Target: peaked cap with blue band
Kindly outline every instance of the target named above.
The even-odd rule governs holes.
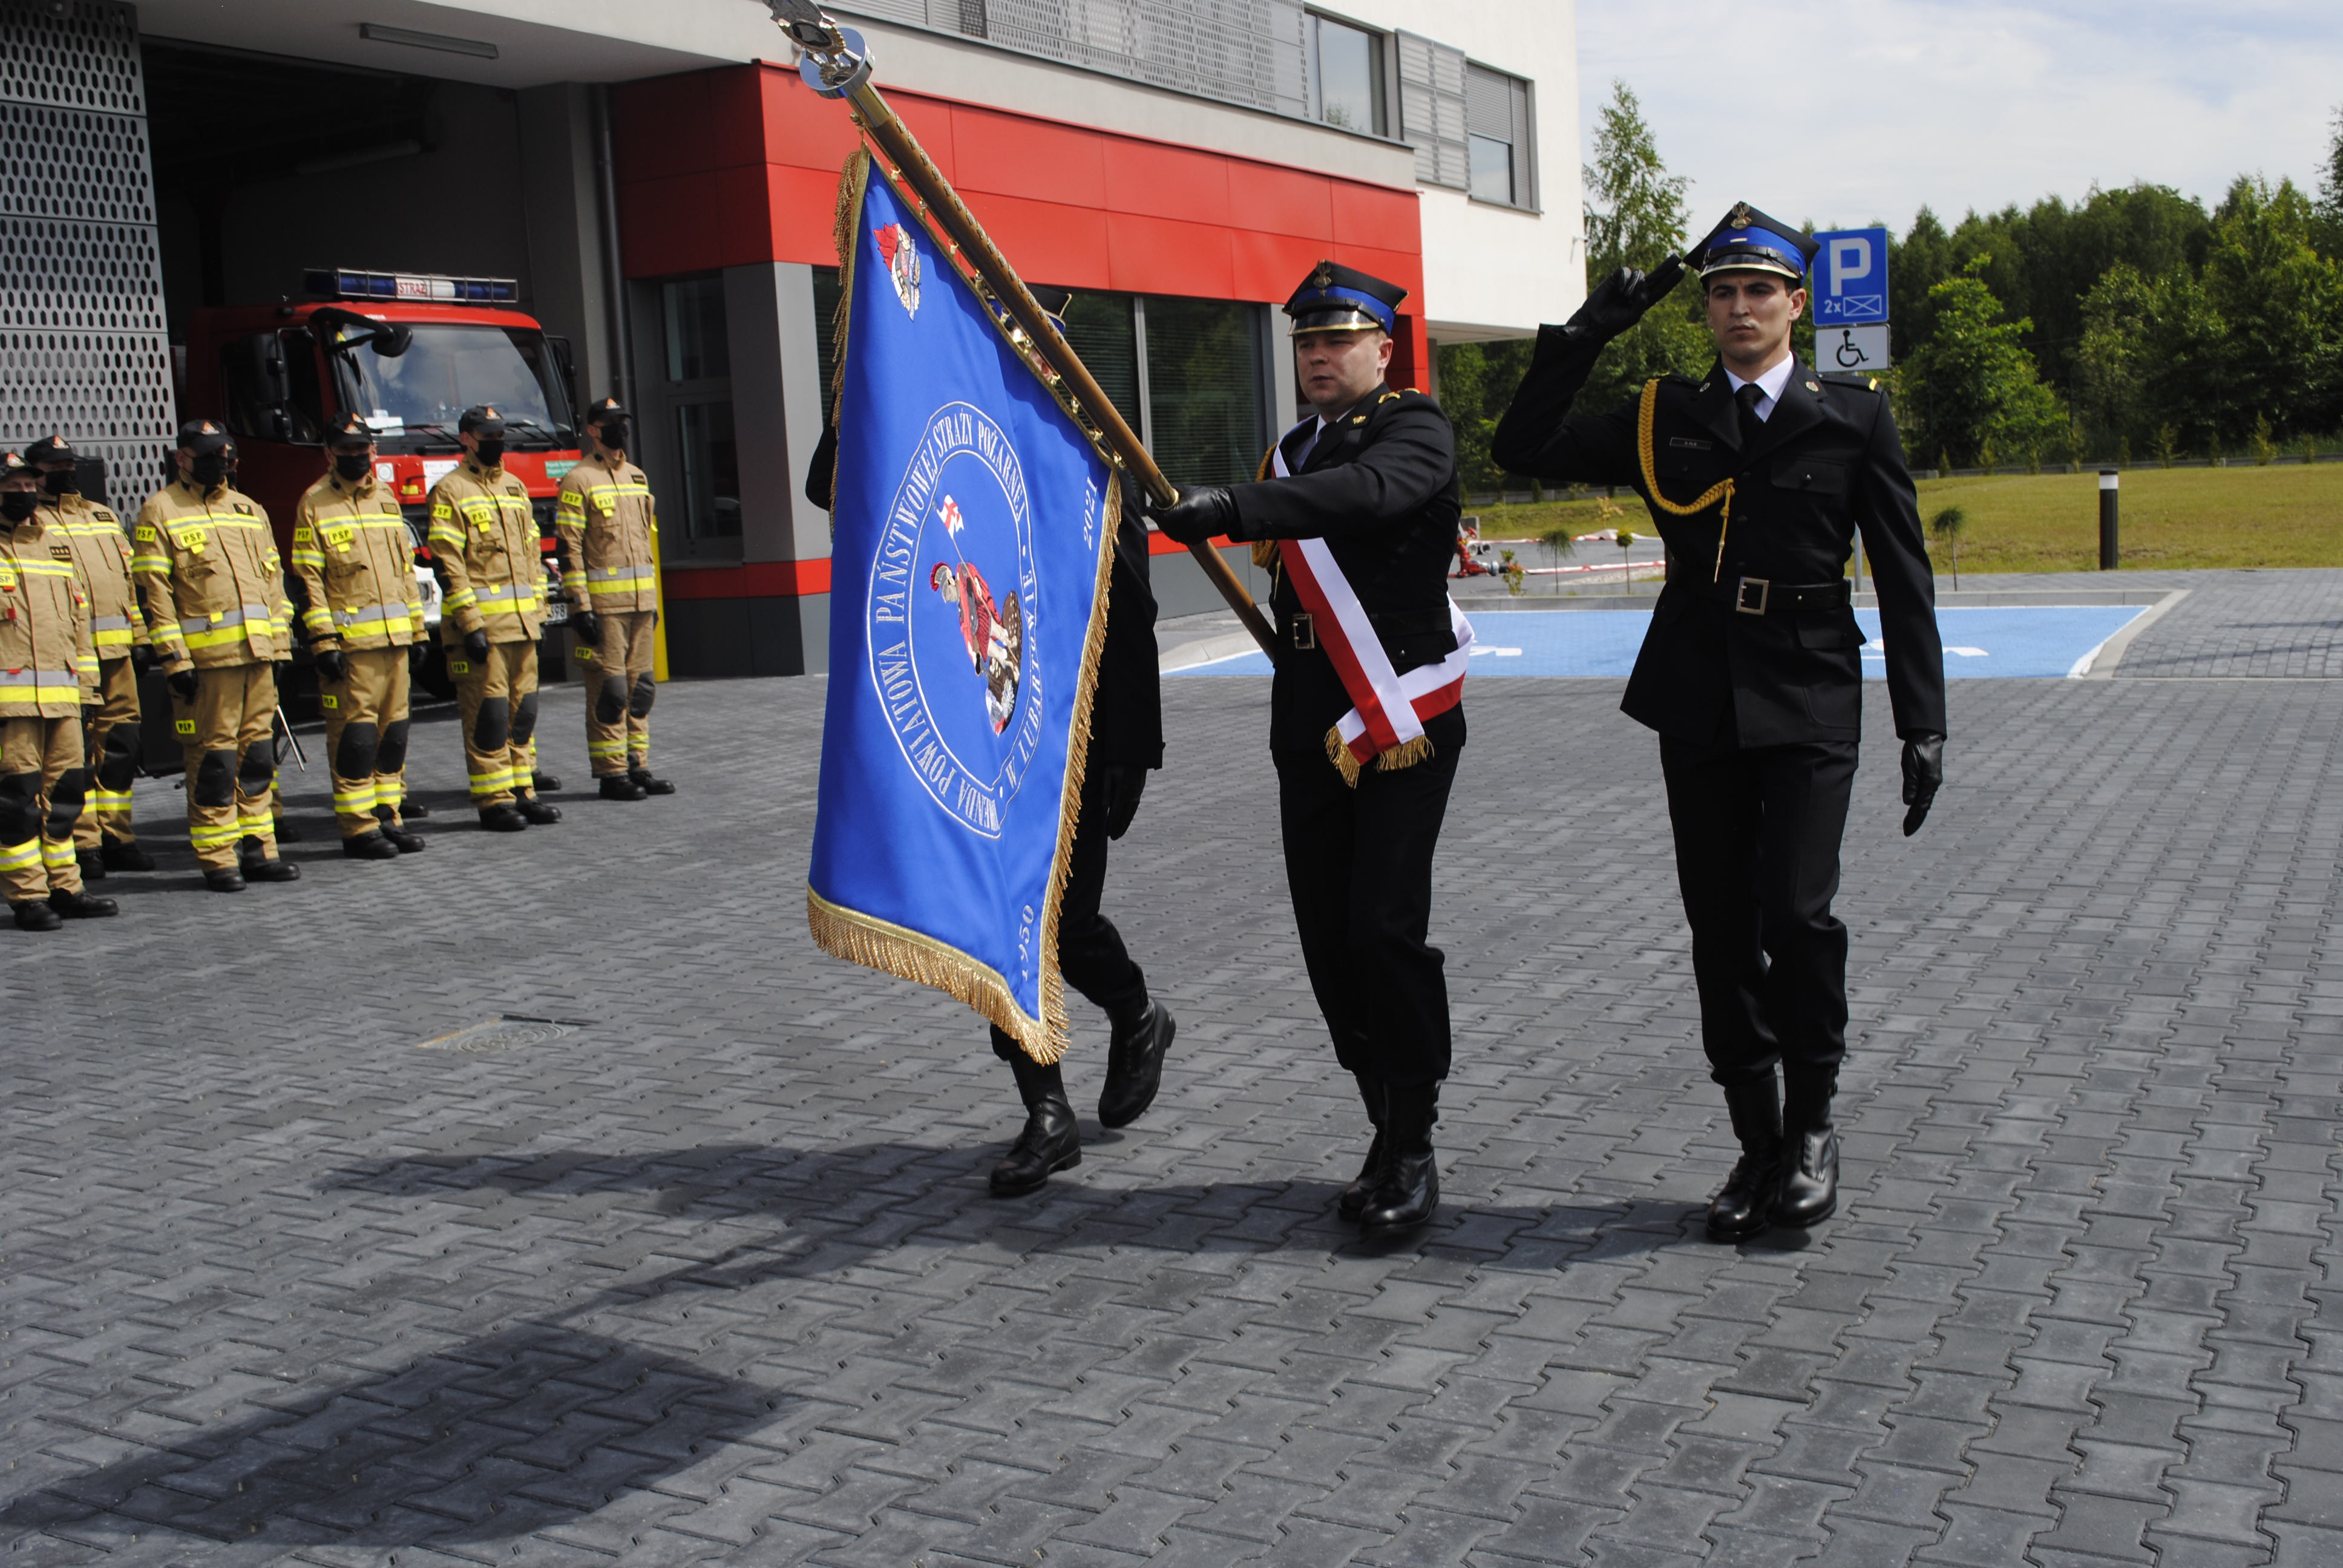
[[[1769,271],[1803,281],[1819,247],[1818,242],[1801,232],[1798,226],[1782,223],[1744,203],[1737,203],[1725,220],[1704,240],[1696,252],[1698,271],[1703,277],[1725,269]]]
[[[1355,269],[1323,259],[1282,307],[1292,320],[1291,332],[1376,330],[1396,336],[1396,309],[1409,291]]]

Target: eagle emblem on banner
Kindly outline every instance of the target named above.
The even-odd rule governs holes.
[[[919,307],[921,270],[920,255],[912,236],[901,224],[896,222],[874,230],[874,238],[888,266],[895,292],[909,316],[915,317]]]

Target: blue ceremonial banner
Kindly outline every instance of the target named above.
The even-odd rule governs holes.
[[[1040,1061],[1056,1060],[1067,1040],[1055,929],[1078,806],[1119,496],[1104,460],[918,217],[858,152],[843,176],[839,234],[844,313],[839,338],[829,691],[809,892],[809,923],[829,952],[951,992],[998,1024]]]

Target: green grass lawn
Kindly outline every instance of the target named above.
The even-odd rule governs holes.
[[[2343,567],[2343,463],[2184,469],[2131,468],[2122,473],[2121,548],[2124,567],[2165,568]],[[1968,516],[1959,551],[1962,573],[2095,570],[2097,558],[2097,473],[1934,479],[1917,487],[1923,522],[1956,504]],[[1534,537],[1565,522],[1575,534],[1622,525],[1642,535],[1653,530],[1648,515],[1634,496],[1623,491],[1624,514],[1605,518],[1597,500],[1479,508],[1484,538]],[[1931,538],[1931,555],[1939,575],[1951,574],[1951,549]]]

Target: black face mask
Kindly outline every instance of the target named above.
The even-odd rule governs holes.
[[[337,475],[346,481],[355,483],[364,478],[371,467],[371,459],[365,452],[337,454],[335,460],[335,468]]]
[[[77,475],[72,468],[45,474],[43,486],[48,494],[59,497],[78,493]]]
[[[506,444],[504,440],[482,438],[478,441],[476,454],[477,459],[483,467],[494,467],[500,464],[504,456]]]
[[[0,491],[0,516],[14,523],[22,523],[35,515],[39,498],[35,493],[23,490]]]
[[[612,451],[623,453],[627,447],[627,429],[624,424],[606,424],[597,427],[597,436],[602,445]]]
[[[189,476],[198,485],[207,488],[222,485],[227,477],[229,465],[226,453],[196,454],[192,458]]]

